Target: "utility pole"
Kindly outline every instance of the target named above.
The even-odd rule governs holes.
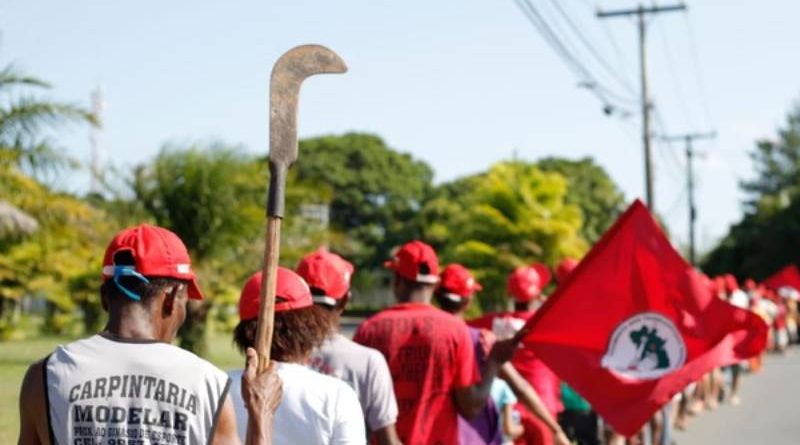
[[[687,182],[689,213],[689,260],[692,265],[696,265],[695,227],[697,213],[696,211],[694,191],[694,179],[693,160],[694,156],[693,145],[693,140],[712,139],[716,137],[716,132],[711,132],[707,133],[694,133],[670,136],[664,136],[663,139],[667,141],[685,141],[685,152],[687,160]]]
[[[646,64],[646,15],[651,14],[687,10],[686,4],[679,4],[664,6],[657,6],[645,7],[640,4],[637,8],[631,9],[608,11],[598,11],[596,15],[600,18],[609,18],[636,15],[638,19],[638,32],[640,67],[642,128],[642,135],[644,152],[645,172],[645,196],[647,205],[651,211],[655,211],[651,144],[650,113],[652,106],[649,99]]]

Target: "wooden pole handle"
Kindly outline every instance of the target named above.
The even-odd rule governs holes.
[[[282,218],[268,215],[266,226],[266,239],[262,272],[262,283],[260,291],[260,301],[258,323],[255,342],[255,348],[259,358],[258,373],[264,373],[269,366],[274,323],[274,311],[277,281],[277,274],[280,250],[280,235]]]

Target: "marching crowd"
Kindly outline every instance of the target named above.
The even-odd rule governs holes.
[[[464,319],[482,288],[467,268],[455,263],[441,268],[435,249],[417,240],[401,246],[385,266],[393,272],[392,289],[396,303],[362,322],[351,340],[339,331],[340,318],[351,298],[350,283],[355,270],[347,260],[322,248],[304,257],[295,269],[278,268],[274,329],[271,349],[272,365],[266,374],[257,374],[255,347],[262,275],[255,272],[242,288],[238,307],[240,320],[231,337],[246,358],[247,367],[227,374],[192,354],[170,344],[185,318],[187,299],[202,299],[185,246],[176,235],[160,227],[141,225],[121,231],[108,246],[103,265],[102,302],[110,318],[102,333],[58,348],[27,371],[20,398],[20,443],[107,444],[111,445],[228,443],[323,444],[572,444],[672,443],[672,428],[685,429],[692,417],[723,402],[738,405],[742,371],[756,372],[762,367],[760,358],[713,371],[675,396],[640,434],[628,439],[611,431],[585,399],[548,368],[530,349],[521,347],[516,335],[546,298],[544,291],[561,283],[579,263],[566,258],[552,271],[540,264],[518,267],[507,278],[507,293],[513,310]],[[798,339],[797,292],[787,288],[778,293],[748,280],[741,290],[733,275],[705,280],[715,296],[758,313],[771,327],[770,348],[779,352]]]

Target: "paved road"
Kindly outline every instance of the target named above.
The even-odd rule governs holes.
[[[800,445],[800,348],[796,347],[784,356],[771,356],[766,359],[762,373],[745,376],[741,390],[742,405],[734,407],[726,404],[713,412],[704,413],[691,422],[687,431],[677,434],[676,441],[677,445],[710,445],[714,444],[737,445]]]

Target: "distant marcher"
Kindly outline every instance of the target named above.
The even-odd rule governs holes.
[[[283,397],[275,414],[274,443],[278,445],[305,445],[362,444],[366,443],[364,420],[359,402],[354,390],[341,380],[319,373],[306,366],[313,349],[321,344],[334,330],[330,316],[326,310],[314,305],[309,287],[303,279],[290,269],[279,267],[277,273],[274,331],[271,348],[271,357],[277,365],[277,371],[283,382]],[[250,277],[242,290],[239,303],[240,322],[234,330],[234,342],[241,350],[254,347],[260,302],[261,271]],[[249,420],[240,398],[233,397],[238,425],[244,425]],[[235,380],[241,371],[231,372]]]
[[[524,434],[524,429],[519,423],[519,413],[513,405],[519,402],[550,428],[558,445],[568,445],[569,441],[554,418],[549,412],[533,388],[515,369],[511,363],[504,363],[499,374],[502,378],[496,378],[492,385],[492,398],[478,415],[468,419],[459,417],[460,444],[501,444],[504,437],[518,438]],[[459,264],[450,264],[442,272],[439,286],[434,295],[437,304],[445,311],[463,319],[465,312],[473,301],[474,294],[482,289],[469,270]],[[469,329],[477,359],[476,366],[480,369],[484,364],[488,350],[495,338],[491,331],[470,326]],[[504,394],[505,390],[512,391],[512,398]],[[497,404],[498,399],[502,400],[504,404]],[[513,404],[507,403],[513,398]],[[515,394],[519,394],[519,400]]]
[[[543,267],[523,266],[515,269],[509,276],[507,282],[507,290],[514,303],[514,312],[488,314],[475,320],[469,321],[470,325],[490,330],[500,339],[511,338],[533,315],[536,307],[541,304],[542,290],[548,283],[549,275]],[[560,392],[560,379],[528,348],[519,348],[514,354],[512,361],[514,367],[533,387],[550,413],[551,417],[556,418],[563,409]],[[516,407],[520,412],[522,423],[525,429],[525,435],[517,440],[517,444],[543,444],[548,445],[554,443],[554,437],[551,429],[521,404]]]
[[[758,294],[749,295],[740,289],[735,277],[731,274],[725,274],[720,281],[721,290],[727,297],[729,303],[743,309],[751,309],[751,303],[759,298]],[[729,369],[731,373],[731,381],[728,399],[729,403],[735,406],[741,403],[739,393],[741,385],[741,376],[743,368],[747,366],[746,362],[730,365]]]
[[[360,325],[353,340],[378,350],[386,357],[391,372],[399,408],[397,428],[401,441],[406,445],[455,444],[458,440],[458,414],[468,418],[478,415],[490,396],[491,384],[502,363],[508,360],[516,346],[511,342],[497,342],[490,352],[481,376],[477,370],[472,342],[466,326],[461,320],[434,307],[430,304],[439,276],[439,261],[433,249],[419,240],[403,245],[385,266],[394,271],[392,289],[398,304],[382,311]]]
[[[343,380],[354,389],[359,398],[370,437],[379,445],[400,444],[395,427],[398,411],[390,372],[384,356],[376,350],[358,344],[337,332],[312,353],[310,367],[317,371]],[[354,268],[350,263],[340,256],[321,248],[304,257],[297,266],[297,272],[309,285],[314,303],[329,312],[333,318],[334,326],[339,326],[341,316],[346,307],[351,295],[350,284]]]
[[[247,371],[235,381],[237,389],[233,395],[243,400],[239,387],[244,386],[247,410],[263,414],[250,425],[242,424],[238,435],[229,389],[232,383],[228,376],[208,362],[187,351],[170,344],[185,319],[187,299],[202,299],[186,247],[174,233],[156,226],[142,225],[119,231],[107,248],[103,262],[101,295],[102,305],[110,316],[102,333],[57,348],[52,354],[31,366],[26,374],[20,394],[20,444],[40,444],[133,443],[129,438],[139,438],[141,443],[236,444],[248,434],[248,444],[271,444],[272,416],[281,396],[280,382],[272,368],[263,376],[256,376],[255,368],[257,360],[254,350],[247,350]]]
[[[507,383],[503,380],[498,378],[493,381],[491,392],[492,399],[499,413],[502,436],[502,445],[512,445],[515,439],[521,437],[524,433],[524,429],[519,420],[519,414],[515,406],[518,402],[516,396]]]

